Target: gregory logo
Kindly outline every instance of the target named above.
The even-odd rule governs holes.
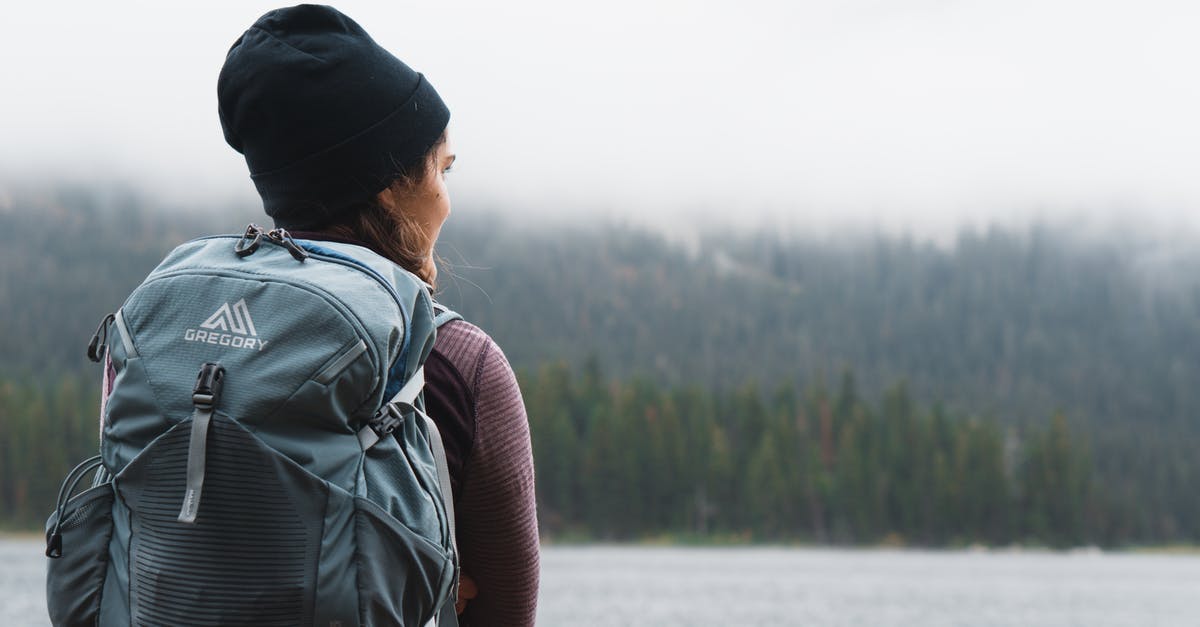
[[[268,342],[257,338],[257,333],[244,298],[232,305],[225,303],[202,323],[199,328],[190,328],[185,331],[184,340],[190,341],[262,351]]]

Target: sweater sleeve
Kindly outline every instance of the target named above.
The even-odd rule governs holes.
[[[522,397],[512,370],[501,350],[488,338],[480,356],[474,376],[476,422],[474,444],[465,465],[461,497],[456,514],[463,572],[477,583],[478,596],[468,602],[461,618],[464,625],[475,627],[491,625],[519,626],[534,625],[539,577],[539,551],[532,454],[528,421]]]

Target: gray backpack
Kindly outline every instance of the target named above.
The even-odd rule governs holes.
[[[89,348],[89,357],[101,362],[106,351],[116,373],[102,413],[100,455],[79,465],[67,478],[47,527],[47,600],[54,625],[314,625],[319,626],[455,624],[454,603],[458,574],[448,470],[437,428],[422,411],[423,363],[433,345],[436,325],[457,316],[436,306],[422,281],[369,250],[349,244],[295,240],[282,230],[265,231],[251,224],[244,235],[206,237],[178,246],[144,281],[117,312],[106,318]],[[94,470],[92,487],[72,497],[76,484]]]

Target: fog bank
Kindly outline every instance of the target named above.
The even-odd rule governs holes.
[[[1073,224],[1139,222],[1166,232],[1200,227],[1200,122],[1200,83],[1192,78],[1200,51],[1200,6],[1167,0],[1004,2],[614,2],[587,8],[539,0],[520,3],[337,3],[384,45],[430,78],[453,110],[451,133],[460,158],[451,183],[458,207],[500,210],[519,220],[605,218],[684,230],[710,224],[823,232],[850,227],[945,238],[964,225],[1021,224],[1042,219]],[[219,1],[185,11],[158,4],[121,0],[117,2],[11,6],[0,29],[0,56],[15,61],[0,65],[0,180],[121,181],[164,198],[165,205],[256,203],[240,156],[224,144],[216,114],[215,83],[226,49],[245,27],[275,3]]]

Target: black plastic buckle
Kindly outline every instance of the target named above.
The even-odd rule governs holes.
[[[62,557],[62,537],[57,523],[47,543],[47,549],[45,554],[48,558],[57,559]]]
[[[367,423],[372,429],[381,439],[391,434],[402,425],[404,420],[402,415],[394,405],[387,404]]]
[[[224,380],[225,370],[220,364],[208,362],[201,367],[194,386],[192,400],[195,405],[206,406],[215,405],[221,394]]]

